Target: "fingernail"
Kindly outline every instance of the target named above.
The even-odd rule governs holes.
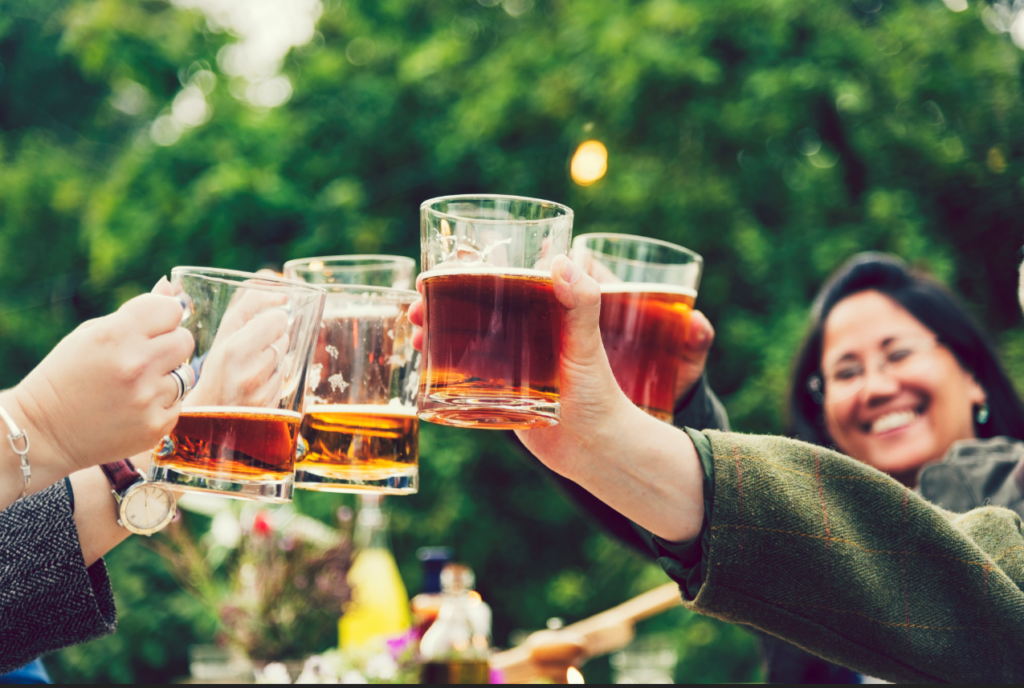
[[[560,273],[563,280],[570,284],[572,284],[579,280],[581,276],[581,272],[570,259],[567,258],[563,263]]]

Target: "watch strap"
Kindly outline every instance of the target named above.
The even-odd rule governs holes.
[[[122,497],[130,487],[144,478],[137,470],[129,459],[124,460],[101,465],[101,469],[104,473],[109,481],[114,492]]]

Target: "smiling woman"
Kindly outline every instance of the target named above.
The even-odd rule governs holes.
[[[846,453],[913,486],[921,466],[944,455],[955,441],[976,439],[975,418],[987,404],[987,394],[971,372],[961,365],[953,351],[894,298],[873,288],[850,296],[837,304],[824,322],[821,355],[822,405],[825,428],[833,440]]]
[[[822,289],[815,302],[811,329],[797,361],[790,399],[792,430],[802,439],[821,445],[835,445],[842,451],[915,487],[923,465],[943,459],[956,442],[1003,436],[1024,441],[1024,408],[989,341],[952,294],[929,278],[911,272],[903,262],[891,256],[867,253],[853,257]]]

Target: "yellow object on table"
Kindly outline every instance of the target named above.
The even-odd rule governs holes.
[[[384,549],[367,549],[358,554],[349,573],[348,579],[353,591],[353,599],[339,622],[339,643],[342,650],[358,649],[374,639],[399,635],[410,628],[409,599],[391,551]]]

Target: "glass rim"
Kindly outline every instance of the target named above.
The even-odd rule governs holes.
[[[184,274],[202,277],[223,282],[231,285],[246,286],[250,288],[258,288],[262,287],[274,289],[280,289],[284,288],[325,293],[320,286],[297,280],[293,280],[275,275],[264,275],[237,270],[191,266],[177,266],[171,269],[171,275]],[[249,280],[253,279],[272,283],[259,285],[245,285],[240,279]]]
[[[598,232],[577,235],[573,239],[571,248],[583,248],[596,254],[632,263],[670,267],[683,267],[688,263],[662,263],[613,255],[585,246],[585,238],[619,239],[652,244],[677,251],[693,258],[693,262],[703,266],[704,260],[701,255],[690,249],[667,241],[636,235],[617,233]]]
[[[355,254],[351,255],[319,256],[315,257],[293,259],[284,263],[283,270],[310,264],[317,261],[323,262],[325,269],[330,263],[333,270],[355,272],[361,270],[385,268],[389,265],[400,265],[415,268],[415,259],[402,256],[396,256],[381,254]],[[355,260],[379,261],[361,265],[335,265],[336,262],[346,262]]]
[[[383,294],[400,298],[404,301],[408,299],[410,303],[420,297],[419,292],[413,290],[379,286],[358,285],[346,284],[332,284],[326,284],[316,285],[329,296],[333,294],[344,293],[352,293],[356,295],[371,293]]]
[[[440,218],[477,224],[496,224],[539,225],[550,224],[575,217],[573,210],[566,205],[552,201],[530,197],[500,194],[459,194],[432,198],[421,203],[420,210]],[[452,201],[455,200],[476,200],[480,201],[505,200],[525,202],[554,207],[563,212],[559,216],[534,220],[501,220],[466,217],[437,210],[431,206],[444,201]]]

